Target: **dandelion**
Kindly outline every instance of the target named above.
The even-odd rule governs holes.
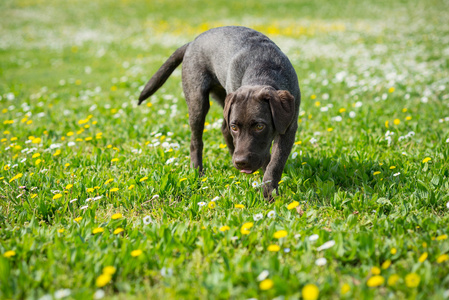
[[[116,268],[113,266],[107,266],[103,268],[103,274],[105,274],[112,275],[116,273]]]
[[[145,225],[150,225],[148,224],[152,223],[152,219],[150,215],[146,216],[143,218],[143,221]]]
[[[318,258],[317,260],[316,258],[315,264],[318,266],[323,266],[327,264],[327,262],[326,258]]]
[[[406,275],[405,280],[406,286],[410,288],[414,288],[418,286],[419,286],[420,281],[420,277],[418,274],[414,273],[410,273]]]
[[[122,218],[122,214],[121,213],[118,213],[114,214],[110,217],[115,220],[116,219]]]
[[[280,246],[278,245],[272,244],[274,245],[269,245],[267,249],[268,251],[273,252],[278,252],[280,250]]]
[[[449,255],[447,254],[443,254],[439,256],[436,261],[437,261],[438,264],[442,263],[449,260]]]
[[[379,275],[381,272],[380,268],[379,268],[375,266],[371,268],[371,273],[375,275]]]
[[[350,290],[350,285],[347,283],[346,283],[342,285],[341,290],[341,294],[343,295],[347,294]]]
[[[63,233],[65,231],[64,228],[60,228],[62,229],[58,229],[57,232],[59,233]]]
[[[131,251],[131,256],[133,257],[137,257],[141,255],[143,253],[142,250],[139,249]]]
[[[93,230],[93,234],[101,233],[104,232],[104,228],[98,227],[100,228],[96,228]]]
[[[425,252],[419,257],[418,261],[421,263],[422,263],[427,259],[428,255],[428,254],[429,253]]]
[[[115,180],[113,179],[108,179],[104,184],[106,185],[112,182],[113,181]]]
[[[235,204],[235,208],[245,209],[244,208],[246,207],[242,204]]]
[[[385,280],[383,276],[379,275],[375,275],[375,276],[370,277],[367,282],[367,285],[370,287],[377,287],[384,284]]]
[[[136,186],[133,184],[129,186],[128,189],[129,190],[131,190]]]
[[[140,179],[139,182],[142,182],[148,179],[148,177],[144,177]]]
[[[62,194],[58,193],[59,194],[55,194],[52,199],[54,200],[58,199],[62,197]]]
[[[261,213],[257,214],[256,213],[253,217],[253,219],[255,222],[262,219],[263,218],[263,214]]]
[[[261,281],[259,285],[260,289],[263,290],[268,290],[272,288],[274,284],[273,280],[269,279],[264,279],[266,280]]]
[[[216,207],[216,203],[214,202],[209,202],[208,207],[210,209],[214,209]]]
[[[397,249],[396,248],[392,248],[390,251],[391,254],[394,255],[397,253]]]
[[[108,284],[111,280],[111,275],[107,274],[101,274],[96,280],[96,286],[99,287],[103,287]]]
[[[122,228],[118,228],[114,230],[113,233],[114,234],[118,234],[124,231],[124,229]]]
[[[254,223],[250,222],[248,222],[243,224],[240,230],[241,234],[246,235],[247,235],[251,232],[250,231],[249,229],[253,227]]]
[[[399,125],[400,124],[400,120],[398,119],[394,119],[393,123],[395,124],[393,125]]]
[[[320,251],[328,249],[334,246],[335,245],[335,241],[333,240],[331,240],[324,243],[324,244],[317,248],[317,251]]]
[[[441,235],[436,238],[437,241],[446,240],[448,237],[448,235],[446,234],[442,235]]]
[[[53,156],[57,156],[61,154],[62,151],[59,149],[57,150],[56,150],[54,154],[53,155]]]
[[[82,217],[78,217],[73,220],[78,223],[82,220]]]
[[[64,188],[68,190],[72,188],[73,186],[73,184],[69,184]]]
[[[292,203],[288,204],[287,209],[290,210],[298,206],[299,206],[299,202],[297,201],[293,201]]]
[[[394,286],[400,278],[399,275],[395,274],[392,274],[388,279],[387,283],[389,287],[390,286]]]
[[[391,264],[391,259],[390,261],[389,259],[385,261],[381,266],[381,268],[385,270],[386,269],[388,269]]]
[[[285,230],[281,230],[274,233],[274,238],[279,239],[287,236],[287,231]]]
[[[115,192],[119,190],[119,188],[114,188],[110,189],[110,192]]]
[[[114,158],[110,161],[112,162],[116,162],[120,160],[118,158]]]
[[[429,157],[427,157],[423,159],[422,162],[422,163],[426,163],[430,161],[432,159]]]
[[[377,171],[373,173],[374,176],[382,173],[379,171]]]
[[[224,232],[230,230],[230,227],[226,225],[221,227],[218,229],[222,232]]]
[[[9,258],[16,255],[16,252],[13,250],[8,250],[10,251],[6,251],[3,255],[5,258]]]
[[[318,299],[319,294],[319,290],[317,286],[314,284],[308,284],[304,286],[302,290],[302,296],[304,300],[314,300]]]
[[[94,188],[88,188],[85,190],[89,193],[94,192]]]

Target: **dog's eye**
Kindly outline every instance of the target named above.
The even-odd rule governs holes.
[[[230,127],[232,131],[238,131],[238,127],[235,125],[231,125]]]
[[[265,127],[265,125],[261,124],[257,124],[256,127],[255,127],[257,131],[260,131],[264,129]]]

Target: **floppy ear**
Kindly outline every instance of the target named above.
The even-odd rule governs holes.
[[[270,97],[269,104],[276,131],[280,133],[280,134],[284,134],[289,126],[292,122],[295,115],[295,100],[291,93],[285,90],[280,90],[275,92],[274,93],[275,97]]]
[[[224,122],[226,122],[226,127],[230,126],[229,125],[229,117],[232,103],[233,103],[235,98],[235,94],[233,93],[231,93],[226,96],[224,106],[223,114],[224,118]]]

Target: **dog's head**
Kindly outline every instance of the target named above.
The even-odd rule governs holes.
[[[269,86],[244,86],[226,96],[224,110],[224,118],[227,127],[233,138],[234,147],[233,162],[234,166],[245,173],[252,173],[266,164],[270,158],[270,150],[273,139],[278,134],[284,134],[293,121],[295,114],[295,99],[287,90],[276,90]]]

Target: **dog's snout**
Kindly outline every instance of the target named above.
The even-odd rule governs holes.
[[[250,162],[249,157],[244,156],[240,155],[241,156],[235,156],[234,158],[234,162],[236,166],[240,169],[245,169],[249,167]]]

